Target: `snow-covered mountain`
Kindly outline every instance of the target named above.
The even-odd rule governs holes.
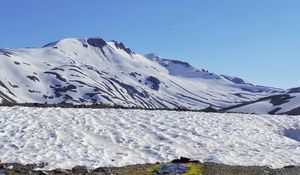
[[[283,90],[275,88],[254,85],[236,77],[215,74],[203,69],[196,68],[185,62],[167,59],[162,58],[155,54],[148,54],[144,56],[136,53],[122,43],[115,41],[105,41],[99,38],[92,38],[80,39],[70,38],[48,44],[41,48],[0,49],[0,101],[3,103],[45,103],[52,104],[61,103],[84,104],[100,103],[149,108],[172,108],[183,107],[193,109],[201,109],[211,106],[218,109],[253,101],[281,93]]]
[[[224,110],[231,112],[251,113],[262,114],[282,114],[299,115],[300,113],[300,88],[295,88],[287,90],[285,93],[282,94],[274,95],[267,97],[251,102],[230,107]]]

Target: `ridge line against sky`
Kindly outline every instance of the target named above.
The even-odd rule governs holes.
[[[116,40],[122,42],[136,52],[142,54],[153,52],[167,58],[185,61],[191,63],[194,67],[204,68],[216,73],[237,76],[256,84],[284,88],[290,88],[300,86],[298,79],[300,60],[300,10],[300,1],[294,0],[247,0],[243,1],[237,0],[192,0],[188,1],[174,0],[139,0],[90,0],[86,1],[58,0],[46,0],[42,1],[36,0],[21,1],[17,0],[1,0],[0,20],[2,24],[0,28],[0,48],[40,47],[50,42],[66,38],[81,38],[98,36],[107,40]]]

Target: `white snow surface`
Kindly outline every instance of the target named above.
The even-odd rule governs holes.
[[[44,169],[65,168],[70,168],[76,165],[83,165],[93,168],[101,166],[122,166],[132,164],[163,162],[172,160],[181,156],[187,157],[204,162],[214,162],[235,165],[264,165],[278,168],[288,165],[300,165],[300,144],[299,140],[300,128],[300,116],[271,115],[229,114],[165,111],[106,109],[76,109],[13,107],[0,107],[0,162],[9,162],[32,163],[46,162],[50,164]]]

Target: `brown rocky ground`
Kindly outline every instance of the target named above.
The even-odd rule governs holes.
[[[267,167],[262,167],[254,166],[250,167],[242,166],[231,166],[219,164],[209,163],[185,162],[186,163],[178,162],[180,163],[172,162],[174,163],[158,164],[160,163],[154,164],[133,165],[122,167],[102,167],[91,170],[83,166],[77,166],[71,169],[57,169],[50,171],[46,171],[36,170],[36,168],[41,168],[45,165],[41,164],[37,165],[23,165],[14,163],[8,164],[0,164],[0,175],[23,175],[27,174],[38,175],[98,175],[160,175],[164,174],[177,175],[300,175],[300,167],[291,166],[280,169],[271,169]],[[180,172],[180,169],[183,168],[185,172]],[[170,167],[168,168],[164,169],[166,167]]]

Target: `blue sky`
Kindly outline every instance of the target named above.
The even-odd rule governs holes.
[[[13,47],[39,47],[49,42],[68,37],[75,37],[80,38],[97,36],[109,40],[113,39],[121,41],[138,53],[144,54],[154,52],[164,57],[177,59],[186,61],[198,67],[204,68],[216,73],[238,76],[256,84],[285,88],[300,86],[299,78],[300,72],[300,0],[168,0],[42,0],[1,0],[0,24],[0,47],[4,48]]]

